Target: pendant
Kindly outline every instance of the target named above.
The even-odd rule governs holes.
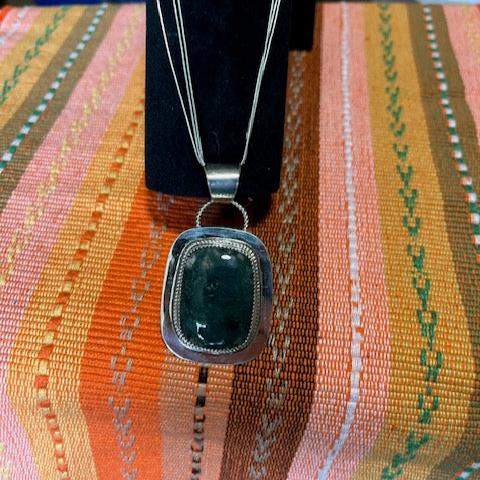
[[[268,338],[272,307],[272,274],[270,260],[266,248],[259,238],[245,230],[248,224],[245,210],[236,201],[228,200],[240,209],[245,219],[244,230],[221,227],[201,227],[201,217],[205,209],[216,200],[212,194],[212,200],[201,209],[197,217],[197,227],[183,232],[176,238],[168,257],[164,285],[161,315],[161,327],[164,341],[171,352],[181,358],[203,364],[233,364],[246,362],[257,356],[262,350]]]

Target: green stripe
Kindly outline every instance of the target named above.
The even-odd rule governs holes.
[[[15,65],[12,72],[9,77],[1,81],[0,94],[0,106],[2,106],[8,98],[9,94],[21,83],[20,81],[25,72],[28,71],[31,61],[40,55],[43,47],[49,43],[52,35],[57,29],[65,17],[70,6],[63,6],[54,12],[51,22],[46,25],[42,34],[35,39],[32,46],[25,51],[21,62]]]
[[[9,147],[12,141],[19,133],[23,125],[31,126],[31,129],[15,152],[13,159],[7,163],[1,177],[0,200],[0,212],[4,208],[12,192],[15,188],[36,151],[43,141],[54,123],[65,107],[77,83],[88,66],[98,47],[105,36],[119,7],[119,5],[108,7],[92,37],[83,50],[56,92],[55,97],[50,101],[47,109],[42,113],[38,122],[34,123],[27,121],[37,107],[72,51],[74,50],[94,18],[98,7],[87,7],[71,32],[31,90],[28,96],[12,117],[0,132],[0,151],[5,152]]]
[[[415,460],[420,450],[429,442],[431,435],[427,430],[429,425],[441,406],[440,399],[435,393],[442,367],[443,353],[436,348],[436,328],[440,320],[438,312],[432,309],[431,297],[434,286],[426,268],[427,249],[421,242],[420,236],[423,226],[422,218],[418,216],[417,205],[423,195],[415,185],[417,152],[412,152],[410,145],[405,143],[405,136],[412,126],[405,123],[403,114],[405,110],[402,86],[398,83],[398,71],[401,67],[396,60],[396,47],[392,34],[392,14],[389,4],[383,4],[379,7],[379,41],[383,50],[382,58],[384,65],[386,111],[391,116],[389,124],[391,147],[396,157],[396,167],[399,183],[398,193],[403,201],[404,209],[401,217],[407,241],[406,255],[408,260],[407,268],[411,273],[411,286],[417,298],[417,306],[412,315],[417,321],[424,344],[419,353],[418,361],[424,373],[423,384],[417,392],[417,425],[406,436],[404,449],[393,454],[390,461],[384,468],[381,476],[382,480],[392,480],[403,475],[405,466]]]
[[[449,138],[450,134],[440,102],[441,98],[449,98],[457,124],[457,129],[465,159],[474,182],[474,189],[478,191],[480,157],[473,119],[465,99],[464,87],[448,34],[448,28],[442,7],[431,8],[439,52],[448,85],[448,91],[441,95],[438,89],[438,83],[430,54],[423,15],[421,6],[409,9],[409,19],[413,49],[420,85],[430,141],[430,146],[444,204],[444,216],[458,284],[467,319],[475,366],[475,388],[471,395],[469,414],[466,428],[461,440],[451,454],[432,470],[429,479],[434,480],[448,475],[453,478],[457,472],[480,456],[480,445],[478,434],[480,426],[480,328],[480,270],[476,262],[476,251],[472,241],[472,230],[468,220],[469,208],[464,199],[465,191],[460,182],[460,174],[457,170]]]

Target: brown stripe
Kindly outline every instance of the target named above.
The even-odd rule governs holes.
[[[220,478],[224,480],[259,479],[279,480],[287,478],[288,472],[308,421],[314,390],[318,311],[317,287],[318,187],[318,150],[319,40],[317,35],[315,49],[307,54],[296,52],[291,58],[289,75],[283,165],[280,191],[274,196],[268,216],[268,224],[259,224],[252,230],[265,242],[270,253],[274,274],[274,310],[269,344],[258,359],[247,364],[236,367]],[[317,8],[317,34],[321,32],[321,19]]]
[[[204,430],[205,420],[206,386],[208,379],[208,367],[204,366],[200,366],[199,369],[193,418],[193,437],[191,445],[191,459],[192,463],[191,476],[191,480],[201,480],[202,470],[202,463],[205,441],[205,434]]]
[[[466,428],[461,440],[451,454],[432,470],[429,479],[435,480],[446,475],[454,475],[456,471],[480,457],[480,447],[477,433],[480,426],[480,329],[480,302],[478,301],[480,289],[480,270],[476,263],[476,252],[471,240],[472,232],[468,219],[468,209],[464,199],[464,191],[453,159],[445,117],[442,110],[438,85],[427,41],[422,9],[420,5],[408,9],[412,42],[427,123],[431,150],[439,181],[444,204],[444,212],[449,242],[453,255],[456,275],[467,318],[475,365],[475,386],[470,401],[470,410]],[[463,83],[448,35],[448,28],[442,7],[432,7],[432,13],[439,50],[449,88],[450,100],[457,123],[457,127],[466,162],[478,187],[479,181],[479,152],[472,115],[466,102]]]
[[[54,97],[50,102],[38,121],[30,130],[1,175],[0,188],[0,212],[2,211],[33,156],[56,120],[64,108],[78,81],[87,67],[110,26],[113,18],[119,7],[118,5],[108,7],[90,40],[62,82]],[[98,7],[87,7],[66,40],[61,46],[43,73],[35,83],[28,96],[12,117],[0,132],[0,152],[4,152],[20,130],[42,98],[72,51],[85,33],[88,26],[93,19]]]

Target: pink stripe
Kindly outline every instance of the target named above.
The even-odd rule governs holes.
[[[342,129],[341,58],[340,44],[341,38],[341,9],[339,4],[331,4],[324,11],[321,53],[321,78],[319,136],[320,134],[319,155],[320,168],[319,181],[319,272],[318,284],[319,306],[319,333],[317,344],[316,386],[309,420],[287,478],[294,480],[315,479],[333,443],[343,421],[349,388],[351,347],[351,319],[347,230],[347,202],[345,194],[345,165]]]
[[[470,108],[476,127],[477,141],[480,141],[480,84],[478,80],[480,77],[480,10],[475,6],[449,6],[445,5],[444,10],[448,27],[450,41],[452,45],[459,68],[464,85],[465,91],[465,98]],[[466,158],[467,163],[477,161],[477,159],[470,159]]]
[[[62,142],[69,133],[72,123],[81,116],[86,100],[91,97],[92,86],[98,84],[100,74],[105,70],[106,66],[134,12],[140,13],[140,21],[131,42],[106,91],[100,99],[100,109],[93,114],[88,125],[80,135],[79,140],[72,148],[67,163],[59,174],[56,188],[49,196],[44,212],[36,222],[31,234],[30,242],[17,257],[15,269],[0,292],[0,325],[2,341],[0,345],[0,399],[0,435],[6,435],[8,439],[0,438],[0,442],[7,443],[7,457],[13,459],[14,469],[12,479],[37,478],[34,464],[28,442],[7,396],[7,362],[24,313],[46,261],[86,172],[97,147],[121,99],[144,47],[144,32],[145,24],[143,8],[135,4],[120,8],[108,32],[87,69],[77,84],[66,106],[37,151],[0,217],[0,259],[4,261],[7,247],[16,230],[21,227],[29,205],[35,205],[37,186],[48,178],[52,159],[59,155]]]
[[[35,20],[43,9],[34,7],[27,7],[28,10],[23,18],[19,18],[23,9],[13,9],[7,16],[2,26],[0,37],[4,39],[4,43],[0,43],[0,62],[4,59],[10,51],[23,37],[33,24]],[[19,52],[18,56],[19,62],[22,61],[24,52]]]
[[[320,255],[319,293],[320,307],[316,388],[309,422],[289,474],[289,479],[317,478],[320,472],[331,478],[349,478],[358,463],[371,447],[382,427],[387,401],[389,357],[388,311],[374,170],[369,119],[367,69],[364,51],[363,6],[354,4],[349,7],[350,28],[349,47],[353,170],[356,210],[356,230],[361,306],[361,324],[364,328],[361,346],[362,365],[359,397],[354,419],[346,440],[329,470],[324,470],[327,453],[331,452],[340,434],[350,393],[351,347],[351,297],[349,277],[347,203],[345,185],[345,158],[342,132],[341,53],[340,49],[341,19],[340,7],[331,5],[325,11],[321,65],[320,138],[319,241]]]
[[[389,317],[383,255],[381,242],[380,217],[375,179],[373,150],[371,139],[367,68],[365,55],[364,6],[360,4],[348,4],[350,13],[350,85],[353,152],[353,165],[357,220],[357,235],[362,314],[362,325],[364,329],[362,345],[362,370],[360,394],[355,416],[348,438],[332,466],[329,478],[349,478],[357,465],[372,446],[382,427],[386,411],[388,395],[390,351],[389,334]]]

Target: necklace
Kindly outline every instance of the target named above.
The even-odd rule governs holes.
[[[196,159],[204,169],[211,198],[197,212],[196,227],[183,232],[175,240],[168,256],[164,284],[161,313],[161,327],[164,340],[171,352],[184,359],[204,364],[230,364],[246,362],[259,354],[267,341],[270,324],[272,305],[272,278],[271,265],[267,250],[259,238],[248,232],[248,215],[242,205],[235,200],[242,167],[246,161],[262,82],[277,22],[281,0],[272,0],[270,8],[264,47],[258,71],[242,157],[237,165],[223,164],[208,164],[204,157],[195,104],[181,4],[181,0],[172,0],[177,35],[178,39],[185,92],[183,94],[172,56],[160,0],[156,0],[157,8],[167,55],[190,139]],[[202,227],[202,214],[213,203],[231,204],[239,210],[244,220],[243,230],[223,227]]]

